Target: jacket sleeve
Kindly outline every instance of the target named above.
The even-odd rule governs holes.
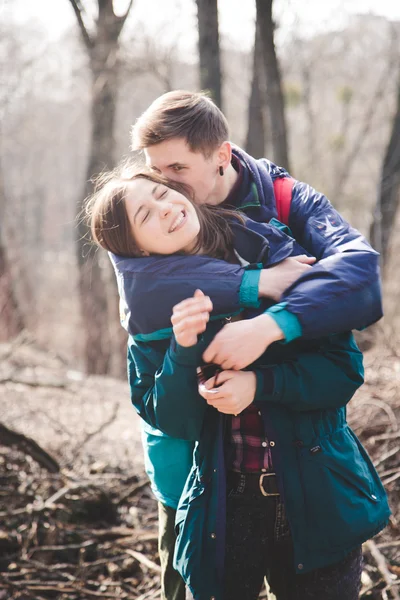
[[[212,316],[230,316],[238,313],[244,308],[258,306],[258,287],[260,274],[259,270],[244,269],[239,265],[204,256],[175,256],[123,259],[110,255],[116,275],[120,300],[120,316],[122,324],[129,334],[143,340],[160,339],[160,334],[165,338],[171,335],[171,316],[173,306],[185,299],[193,296],[196,289],[201,289],[205,295],[209,295],[213,303]]]
[[[199,439],[207,404],[198,393],[197,375],[196,368],[201,362],[201,355],[205,348],[201,342],[191,348],[184,348],[178,345],[173,338],[167,351],[156,350],[157,343],[135,342],[131,336],[128,343],[128,378],[130,386],[132,403],[141,418],[153,427],[172,437],[193,441]]]
[[[305,183],[295,182],[293,190],[289,225],[297,242],[319,261],[314,267],[296,281],[282,296],[282,302],[287,311],[295,315],[300,321],[303,338],[313,338],[367,327],[382,317],[382,306],[379,267],[379,256],[360,233],[349,225],[332,206],[326,197]]]
[[[272,403],[282,405],[294,411],[303,411],[343,407],[348,403],[354,394],[364,381],[363,357],[351,333],[346,333],[331,336],[317,341],[306,350],[296,353],[295,357],[267,367],[255,369],[257,380],[256,403]]]

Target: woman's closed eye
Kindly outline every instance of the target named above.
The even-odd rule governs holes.
[[[157,193],[154,195],[154,199],[157,201],[164,199],[167,195],[169,191],[169,189],[170,188],[166,187],[164,189],[160,194],[157,189]]]
[[[141,222],[141,225],[143,225],[147,220],[150,215],[150,211],[148,210],[145,214]]]

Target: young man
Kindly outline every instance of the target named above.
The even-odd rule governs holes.
[[[231,406],[231,414],[241,414],[235,422],[235,436],[243,458],[236,470],[244,477],[258,465],[260,473],[264,473],[271,451],[262,434],[257,413],[241,411],[239,373],[233,372],[246,367],[257,359],[271,342],[280,339],[288,343],[299,337],[312,338],[366,327],[382,317],[378,256],[359,232],[351,228],[333,208],[325,197],[303,182],[294,181],[288,224],[296,240],[320,262],[311,270],[296,261],[285,261],[268,270],[268,287],[271,299],[278,303],[265,313],[264,328],[257,327],[249,320],[229,324],[218,333],[203,355],[205,361],[219,364],[225,370],[230,369],[229,380],[220,387],[218,397],[226,399],[225,406]],[[191,186],[195,202],[238,207],[255,221],[266,222],[277,215],[273,186],[274,179],[288,177],[286,171],[265,159],[256,161],[228,141],[228,127],[225,117],[206,95],[184,91],[174,91],[159,97],[136,122],[132,132],[132,149],[144,151],[147,165],[168,178]],[[183,440],[169,438],[146,424],[143,429],[147,469],[160,509],[160,554],[162,567],[163,593],[166,600],[184,599],[184,585],[172,568],[175,511],[182,487],[192,463],[192,444]],[[342,571],[360,574],[360,555],[349,557],[349,563],[339,565]],[[255,460],[246,449],[248,438],[257,440],[258,455]],[[128,360],[131,386],[136,376],[131,356]],[[321,388],[325,383],[318,379],[318,372],[312,372],[307,375]],[[324,573],[325,581],[337,577],[334,568],[331,573]],[[269,384],[272,391],[277,385],[272,372]],[[141,307],[139,298],[135,313],[140,315]],[[299,565],[296,573],[300,573],[304,565]],[[212,400],[204,391],[204,398]]]

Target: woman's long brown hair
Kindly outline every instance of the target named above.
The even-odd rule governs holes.
[[[183,194],[187,198],[192,201],[200,222],[200,230],[197,242],[191,254],[204,254],[231,262],[236,262],[234,256],[233,235],[230,223],[233,219],[243,223],[243,217],[236,211],[205,205],[197,206],[193,201],[193,192],[189,186],[171,181],[152,171],[130,165],[124,165],[111,172],[100,175],[95,182],[95,190],[92,196],[87,199],[85,206],[85,210],[90,226],[92,237],[96,244],[115,254],[126,257],[141,257],[142,254],[134,239],[125,205],[125,196],[130,183],[136,179],[141,178],[164,185]]]

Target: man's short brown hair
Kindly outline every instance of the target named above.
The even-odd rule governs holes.
[[[206,156],[210,154],[229,137],[228,123],[222,112],[205,93],[192,92],[183,90],[176,90],[164,94],[156,99],[138,119],[132,129],[132,150],[139,150],[175,138],[184,138],[192,152],[201,152]]]

